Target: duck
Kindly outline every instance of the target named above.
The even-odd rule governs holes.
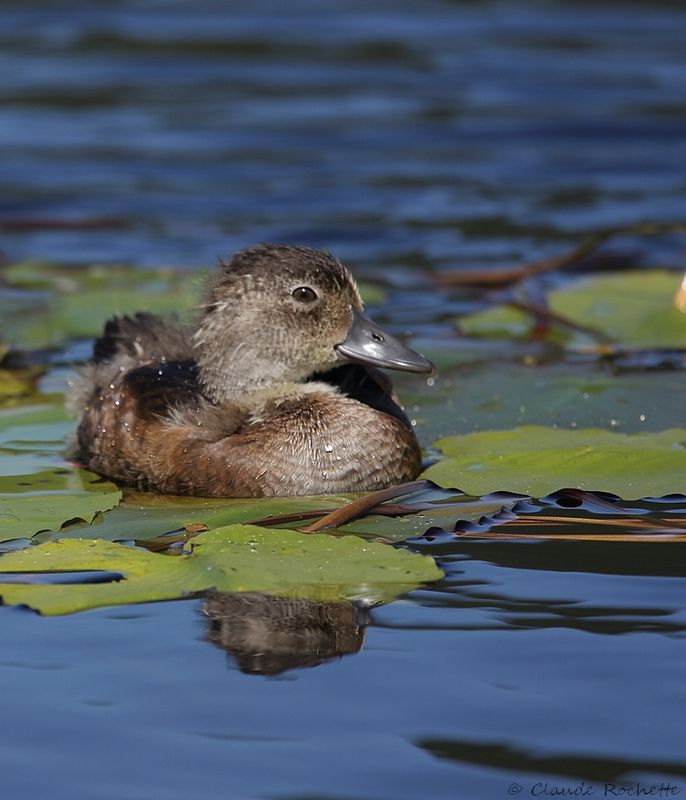
[[[223,261],[209,280],[195,319],[190,324],[145,312],[110,319],[94,343],[92,355],[72,393],[78,419],[71,456],[80,466],[139,491],[212,497],[253,497],[332,494],[376,490],[415,479],[421,470],[421,448],[384,369],[434,374],[434,364],[377,326],[365,313],[358,287],[348,269],[327,251],[290,244],[265,244],[244,249]]]

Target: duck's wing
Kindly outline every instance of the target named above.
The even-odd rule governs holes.
[[[174,318],[165,318],[149,313],[139,313],[132,316],[123,316],[112,318],[106,323],[103,333],[95,340],[91,360],[79,369],[80,377],[73,384],[67,400],[68,405],[74,413],[81,414],[91,403],[94,395],[99,396],[102,392],[102,388],[120,382],[121,376],[141,366],[159,363],[192,362],[193,354],[189,336]]]
[[[204,403],[200,386],[197,379],[197,366],[193,360],[160,362],[138,366],[119,373],[116,360],[104,363],[92,365],[83,376],[80,392],[81,415],[77,430],[77,441],[70,447],[71,455],[83,463],[92,467],[102,461],[98,471],[119,478],[118,463],[127,464],[136,460],[143,436],[149,427],[157,429],[160,421],[184,408]]]
[[[80,370],[80,378],[74,383],[67,402],[80,417],[76,440],[68,445],[68,453],[87,464],[101,445],[102,431],[116,429],[126,417],[127,425],[166,415],[175,409],[197,401],[201,394],[190,338],[176,320],[147,313],[140,313],[133,316],[116,317],[108,321],[102,334],[95,342],[91,361]]]
[[[142,420],[167,417],[170,413],[191,405],[196,405],[201,402],[205,402],[198,379],[198,367],[194,360],[166,361],[135,368],[126,373],[118,387],[120,395],[125,396],[136,417]]]
[[[165,361],[184,361],[192,358],[192,349],[188,334],[174,317],[162,317],[149,313],[138,313],[133,316],[119,316],[111,319],[106,323],[103,334],[95,340],[92,361],[97,364],[110,363],[119,359],[133,359],[139,363]]]

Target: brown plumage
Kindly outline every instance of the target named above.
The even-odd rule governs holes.
[[[90,469],[126,484],[166,493],[232,497],[334,493],[376,489],[415,478],[420,469],[420,450],[409,422],[395,400],[387,377],[369,364],[422,372],[430,371],[433,365],[389,336],[362,315],[362,305],[355,282],[341,263],[323,251],[285,245],[266,245],[239,252],[210,282],[196,327],[186,329],[174,322],[148,314],[112,319],[98,340],[75,399],[80,412],[75,457]]]

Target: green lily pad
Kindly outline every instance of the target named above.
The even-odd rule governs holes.
[[[57,531],[67,522],[78,519],[90,522],[99,514],[115,507],[121,499],[121,492],[111,483],[101,481],[100,477],[85,471],[62,468],[25,475],[0,477],[0,541],[30,536],[40,531],[48,530]]]
[[[212,529],[236,523],[247,523],[276,516],[337,509],[361,495],[338,495],[232,499],[168,496],[125,492],[122,503],[111,512],[96,519],[92,525],[81,523],[72,524],[58,532],[60,538],[95,537],[114,541],[134,538],[138,541],[149,540],[200,522]],[[442,491],[413,496],[408,502],[419,504],[416,512],[401,516],[369,514],[335,529],[336,534],[353,534],[368,539],[380,538],[385,541],[398,542],[420,535],[433,526],[452,526],[457,519],[475,521],[508,505],[508,499],[501,496],[474,497]],[[284,522],[269,529],[304,527],[322,515],[318,515],[299,521]],[[37,540],[44,541],[54,537],[43,534]]]
[[[65,447],[65,440],[73,428],[61,403],[44,396],[42,402],[18,408],[0,410],[0,541],[30,536],[40,531],[58,531],[65,523],[78,519],[89,523],[101,513],[114,508],[121,500],[121,493],[116,486],[87,471],[75,469],[65,462],[62,454]]]
[[[350,496],[338,495],[303,497],[249,498],[224,499],[220,498],[186,497],[139,493],[126,491],[121,505],[89,526],[81,524],[72,525],[60,532],[60,537],[80,538],[93,536],[111,541],[132,538],[140,540],[154,538],[166,532],[196,523],[202,523],[213,529],[235,523],[248,523],[266,517],[324,509],[334,509],[349,501]],[[293,522],[292,527],[300,525]]]
[[[685,422],[686,370],[638,370],[626,372],[611,372],[601,366],[584,363],[547,363],[531,365],[508,361],[488,362],[455,372],[439,375],[431,394],[413,395],[405,391],[401,394],[412,417],[417,419],[419,432],[424,441],[433,441],[446,435],[512,428],[516,426],[536,424],[566,428],[596,427],[626,432],[642,432],[682,426]]]
[[[423,476],[443,485],[456,485],[470,494],[480,495],[497,490],[506,490],[540,497],[564,487],[612,492],[628,499],[686,492],[686,429],[674,428],[656,433],[626,434],[594,429],[561,430],[535,426],[526,426],[512,430],[487,432],[447,437],[438,441],[436,446],[448,457],[427,470]]]
[[[686,348],[686,316],[675,308],[673,300],[679,284],[679,277],[673,273],[661,270],[646,270],[619,274],[602,275],[581,279],[566,287],[550,292],[548,299],[552,311],[580,325],[603,333],[625,347],[658,348]],[[534,321],[531,315],[507,306],[499,306],[460,319],[461,330],[475,336],[525,337],[533,333]],[[563,331],[568,347],[585,347],[594,341],[586,335],[566,328],[561,331],[555,326],[551,335],[558,337]]]
[[[84,338],[96,335],[107,319],[117,314],[132,313],[141,310],[163,313],[186,310],[197,304],[200,295],[204,273],[200,272],[189,274],[169,270],[147,271],[118,266],[61,267],[57,265],[27,263],[13,265],[4,270],[3,276],[10,286],[26,290],[22,296],[13,300],[4,311],[5,325],[3,332],[10,342],[26,347],[54,346],[75,338]]]
[[[64,406],[64,396],[60,395],[41,395],[33,401],[19,406],[0,409],[0,431],[6,431],[12,428],[37,424],[63,422],[69,421],[70,417]]]
[[[43,371],[41,368],[30,368],[14,370],[0,368],[0,400],[31,395],[36,391],[36,383]]]
[[[62,454],[65,448],[65,441],[73,429],[73,424],[64,408],[61,396],[57,399],[41,396],[40,401],[24,406],[0,409],[0,476],[22,475],[34,473],[51,467],[60,467],[65,465]]]
[[[62,540],[7,554],[0,559],[0,573],[43,573],[101,571],[121,573],[121,581],[59,585],[6,583],[0,579],[0,596],[7,605],[24,604],[44,614],[64,614],[96,607],[179,598],[212,589],[227,592],[257,592],[322,601],[362,599],[374,603],[389,600],[425,582],[440,579],[442,573],[431,558],[350,537],[338,539],[324,535],[305,535],[292,531],[269,531],[255,526],[233,525],[202,534],[193,540],[190,555],[173,556],[153,553],[100,540]]]

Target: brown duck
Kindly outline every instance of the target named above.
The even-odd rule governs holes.
[[[94,346],[94,353],[75,396],[80,415],[76,437],[76,459],[93,471],[138,488],[167,493],[229,497],[334,493],[378,489],[415,478],[420,470],[420,450],[410,424],[393,395],[390,382],[376,367],[431,373],[433,364],[384,332],[362,314],[363,306],[356,284],[345,267],[327,252],[289,245],[266,245],[240,251],[211,278],[200,315],[192,329],[147,313],[110,320]]]

